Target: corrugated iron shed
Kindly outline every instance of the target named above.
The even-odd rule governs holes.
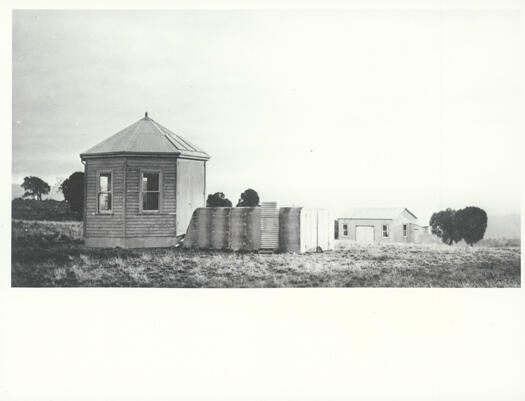
[[[152,119],[145,112],[145,117],[96,145],[80,155],[82,158],[97,155],[109,155],[125,153],[128,154],[171,154],[193,159],[203,160],[207,160],[211,157],[205,152],[185,139],[166,128]]]

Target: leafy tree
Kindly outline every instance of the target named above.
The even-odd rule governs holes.
[[[206,207],[232,207],[232,202],[228,199],[226,198],[224,193],[220,192],[217,192],[212,195],[213,194],[209,194],[206,203]]]
[[[69,205],[72,211],[82,213],[83,209],[84,189],[84,173],[79,171],[75,172],[62,182],[59,189],[63,194],[66,201]]]
[[[256,191],[252,189],[247,189],[242,193],[238,202],[237,207],[252,207],[259,206],[259,197]]]
[[[437,212],[431,216],[430,223],[432,234],[436,235],[441,238],[443,242],[451,246],[453,242],[458,242],[462,239],[456,228],[455,217],[456,211],[452,209],[448,208],[446,210]]]
[[[467,244],[472,245],[482,239],[486,230],[487,224],[487,214],[482,208],[470,206],[472,207],[466,207],[457,211],[455,215],[455,224],[458,234]]]
[[[48,194],[50,190],[50,186],[44,181],[38,177],[32,176],[24,177],[24,181],[20,186],[26,191],[23,195],[24,198],[28,197],[32,197],[34,199],[42,200],[42,195]]]

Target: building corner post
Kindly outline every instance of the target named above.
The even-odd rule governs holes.
[[[83,223],[82,228],[82,235],[84,239],[86,238],[87,228],[86,229],[87,223],[87,186],[88,175],[87,166],[87,161],[85,161],[81,159],[81,161],[84,165],[84,182],[83,184],[84,188],[83,201],[82,222]]]

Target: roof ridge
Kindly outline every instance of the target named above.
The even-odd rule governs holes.
[[[150,121],[151,121],[151,123],[157,131],[161,134],[163,134],[163,133],[159,127],[158,126],[159,124],[154,120],[150,118],[147,119]]]
[[[343,217],[352,218],[377,218],[392,219],[401,214],[406,210],[410,214],[417,219],[417,216],[416,216],[406,208],[402,207],[376,207],[372,206],[366,207],[360,206],[362,207],[353,207],[348,209],[344,212]]]
[[[163,127],[160,123],[157,122],[152,119],[149,120],[151,120],[153,125],[157,131],[161,134],[162,138],[170,147],[175,148],[176,151],[180,151],[172,142],[169,138],[167,133],[163,130],[170,132],[167,128]]]
[[[137,139],[139,135],[139,131],[138,128],[141,121],[145,120],[145,118],[143,118],[139,120],[133,125],[135,125],[134,130],[132,134],[133,136],[128,145],[126,149],[126,151],[130,151],[132,147],[136,144],[136,139]]]
[[[160,124],[159,125],[160,127],[167,131],[167,135],[169,136],[174,135],[176,140],[182,142],[183,145],[188,148],[189,151],[200,152],[206,153],[204,151],[185,138],[178,134],[168,129]],[[169,137],[170,141],[173,139]]]
[[[185,138],[179,135],[174,133],[180,141],[184,143],[190,148],[192,148],[192,150],[202,152],[202,150],[197,146],[192,143]]]

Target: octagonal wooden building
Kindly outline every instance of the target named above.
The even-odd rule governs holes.
[[[185,233],[194,210],[205,205],[206,179],[206,162],[210,157],[207,153],[180,136],[167,129],[149,117],[147,112],[143,118],[93,147],[80,155],[85,170],[84,207],[84,236],[86,245],[93,247],[156,247],[171,246],[176,243],[176,236]]]

